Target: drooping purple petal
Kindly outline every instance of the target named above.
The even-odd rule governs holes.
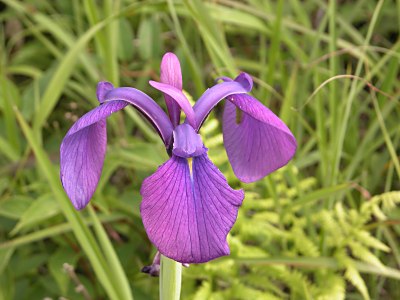
[[[206,150],[201,139],[200,135],[196,133],[191,125],[187,124],[181,124],[174,129],[173,136],[174,138],[173,149],[172,151],[174,155],[185,158],[188,158],[198,156],[204,154]]]
[[[141,190],[142,197],[141,210],[142,220],[149,238],[163,255],[182,263],[202,263],[229,254],[229,248],[225,238],[236,220],[238,209],[244,199],[244,194],[242,190],[235,191],[230,187],[222,174],[204,154],[193,158],[191,175],[187,159],[174,156],[160,167],[155,173],[144,181]]]
[[[252,80],[250,76],[246,73],[242,73],[233,81],[229,81],[223,82],[212,87],[205,91],[201,97],[197,101],[193,108],[196,116],[196,125],[194,128],[198,131],[206,118],[214,106],[218,104],[218,102],[222,100],[230,95],[239,94],[244,94],[252,90]]]
[[[182,90],[182,76],[180,64],[179,60],[175,54],[169,52],[164,55],[162,59],[161,66],[160,79],[161,83],[168,84],[178,89],[178,90]],[[179,124],[180,120],[180,107],[168,94],[164,94],[164,98],[166,102],[167,107],[170,118],[173,125],[175,128]]]
[[[192,126],[193,128],[195,125],[195,115],[192,106],[191,106],[189,101],[183,93],[182,91],[168,84],[161,83],[153,81],[149,81],[149,84],[153,87],[159,90],[170,97],[172,99],[177,103],[184,112],[187,118],[187,120]]]
[[[235,81],[229,77],[225,76],[219,76],[221,77],[217,77],[214,81],[216,83],[221,80],[225,82],[230,82]]]
[[[172,140],[172,134],[173,128],[169,119],[162,109],[148,96],[142,92],[133,88],[113,88],[112,84],[105,82],[98,83],[97,96],[101,105],[86,114],[77,121],[70,129],[66,135],[61,145],[60,152],[60,164],[61,166],[60,175],[65,191],[76,208],[81,209],[85,207],[93,195],[98,183],[101,173],[105,156],[107,135],[106,130],[106,123],[105,119],[113,113],[124,108],[130,104],[136,107],[140,111],[149,119],[160,134],[167,148]]]
[[[264,106],[256,99],[246,94],[239,95],[231,95],[226,102],[223,118],[223,137],[226,150],[235,175],[243,182],[254,182],[264,177],[275,170],[287,164],[295,153],[297,145],[294,136],[285,124],[274,113]]]
[[[96,92],[97,98],[100,103],[103,103],[105,100],[105,95],[115,87],[109,82],[103,81],[97,84],[97,88]]]
[[[132,105],[140,111],[153,125],[160,135],[165,145],[167,146],[170,144],[172,136],[173,128],[172,124],[165,112],[162,109],[154,100],[144,93],[136,89],[129,87],[119,87],[121,88],[116,88],[109,91],[104,95],[102,97],[104,103],[109,101],[122,100],[127,102]]]
[[[107,136],[106,129],[106,123],[105,119],[113,113],[122,109],[129,104],[124,101],[111,101],[103,104],[84,115],[74,124],[63,139],[60,150],[60,177],[64,188],[66,192],[76,209],[81,209],[85,207],[93,195],[98,183],[102,170],[106,149]]]

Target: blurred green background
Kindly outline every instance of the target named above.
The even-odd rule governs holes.
[[[227,177],[231,186],[245,189],[246,197],[237,222],[228,238],[232,255],[201,265],[193,265],[183,271],[182,299],[400,299],[400,212],[396,205],[400,200],[400,153],[399,58],[400,1],[342,0],[283,0],[211,1],[189,0],[180,1],[72,0],[0,0],[0,299],[158,299],[158,280],[140,272],[142,267],[151,263],[155,251],[144,232],[139,212],[141,182],[167,158],[161,142],[151,126],[132,108],[114,115],[108,121],[109,144],[101,181],[90,206],[81,212],[74,211],[59,182],[59,146],[64,135],[76,119],[97,105],[95,90],[98,81],[107,80],[118,86],[130,86],[143,90],[164,106],[162,95],[150,87],[147,82],[158,79],[160,61],[164,52],[173,51],[181,59],[184,87],[194,100],[219,76],[235,76],[241,69],[251,74],[256,82],[252,94],[282,118],[297,137],[299,147],[294,160],[287,166],[255,184],[241,184],[232,173],[223,146],[220,121],[223,105],[210,116],[202,130],[203,139],[213,161]]]

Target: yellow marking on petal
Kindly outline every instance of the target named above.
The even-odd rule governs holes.
[[[188,163],[190,172],[192,175],[192,162],[193,164],[192,158],[187,158]]]

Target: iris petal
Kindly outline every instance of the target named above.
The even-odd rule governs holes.
[[[162,109],[148,96],[142,92],[133,88],[114,88],[109,82],[101,82],[98,84],[97,95],[101,105],[81,117],[70,129],[66,135],[61,145],[60,152],[60,164],[61,166],[60,175],[62,183],[66,192],[74,206],[78,209],[82,209],[87,205],[94,193],[98,183],[102,170],[106,149],[106,144],[107,136],[105,119],[113,113],[122,109],[130,104],[134,106],[147,117],[158,131],[164,142],[167,147],[172,140],[173,127],[169,119]]]
[[[185,114],[189,123],[193,128],[195,125],[195,117],[193,109],[189,101],[183,93],[182,91],[168,84],[161,83],[153,81],[149,81],[149,84],[153,87],[159,90],[170,97],[176,103],[181,107]]]
[[[196,116],[196,126],[195,128],[197,132],[202,125],[204,121],[212,109],[222,100],[230,95],[238,94],[242,94],[246,93],[250,91],[252,87],[252,80],[250,76],[246,73],[242,73],[233,81],[229,81],[223,82],[212,87],[205,91],[201,97],[197,101],[193,108]]]
[[[178,90],[182,90],[182,76],[180,64],[179,60],[175,54],[171,53],[166,53],[163,57],[161,63],[160,81],[163,83],[168,84],[178,89]],[[180,107],[168,94],[164,94],[164,99],[165,99],[170,118],[173,125],[175,128],[179,124],[180,118]]]
[[[246,94],[228,96],[223,117],[223,137],[226,150],[235,175],[243,182],[254,182],[264,177],[275,170],[287,164],[295,153],[297,145],[294,136],[285,124],[276,115],[263,105],[256,99]],[[241,114],[239,121],[237,118],[236,109],[241,109]]]
[[[87,205],[93,194],[97,186],[102,170],[106,149],[107,136],[105,119],[113,113],[126,107],[128,103],[121,101],[112,101],[104,104],[94,109],[83,116],[72,126],[63,140],[60,149],[60,175],[63,186],[69,198],[77,209],[82,209]]]
[[[102,103],[105,101],[105,97],[107,93],[113,89],[114,89],[114,87],[110,82],[102,81],[103,82],[99,82],[97,86],[96,94],[99,102]]]
[[[132,105],[140,111],[152,124],[158,132],[163,140],[164,143],[167,147],[171,141],[173,129],[172,123],[166,114],[158,104],[151,98],[146,94],[134,88],[128,87],[122,87],[113,89],[106,93],[103,97],[103,102],[106,102],[118,100],[122,100],[127,102]]]
[[[208,159],[208,155],[204,154],[193,158],[191,175],[187,159],[173,156],[154,173],[144,181],[141,190],[142,198],[141,209],[142,219],[149,238],[163,255],[182,263],[202,263],[229,254],[229,248],[225,238],[236,220],[238,209],[244,198],[243,190],[233,190],[217,167]]]

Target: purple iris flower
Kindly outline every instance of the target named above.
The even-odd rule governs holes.
[[[274,114],[253,97],[247,94],[252,88],[252,79],[248,74],[242,73],[233,80],[225,77],[222,82],[205,91],[192,108],[182,89],[182,78],[179,60],[173,53],[166,53],[161,62],[161,82],[150,81],[150,85],[162,92],[166,102],[169,116],[146,94],[136,89],[128,87],[114,88],[112,84],[107,82],[99,82],[97,89],[97,97],[101,105],[87,113],[74,124],[65,136],[60,148],[61,180],[65,190],[76,209],[83,209],[92,197],[97,186],[102,170],[106,149],[106,118],[113,113],[131,105],[136,108],[150,121],[161,137],[170,156],[169,160],[159,167],[155,173],[144,180],[141,188],[142,202],[140,208],[144,226],[149,238],[162,254],[176,261],[184,263],[202,263],[230,253],[226,238],[236,219],[239,207],[244,199],[244,190],[234,190],[228,184],[224,176],[208,157],[207,149],[198,133],[204,121],[214,106],[223,99],[227,99],[223,116],[223,138],[228,157],[236,176],[242,181],[247,183],[256,181],[288,163],[296,151],[296,140],[286,125]],[[185,122],[180,124],[181,110],[186,116]]]

